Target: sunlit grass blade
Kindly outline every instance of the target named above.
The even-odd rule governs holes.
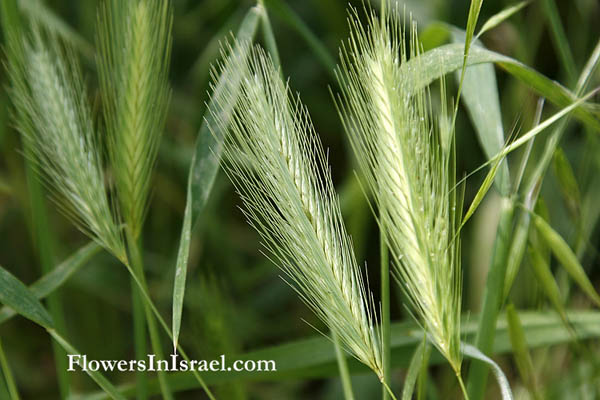
[[[532,215],[533,222],[541,236],[545,241],[552,252],[559,261],[563,267],[592,301],[598,306],[600,306],[600,296],[595,289],[585,272],[577,257],[562,237],[542,218],[536,215]]]
[[[476,36],[476,40],[478,38],[486,32],[496,27],[500,24],[508,19],[514,14],[520,11],[521,9],[530,4],[531,0],[522,1],[499,12],[491,17],[485,22]]]
[[[204,120],[200,129],[195,152],[189,170],[185,211],[176,264],[174,285],[172,318],[173,334],[173,344],[176,349],[178,341],[182,314],[191,237],[192,230],[211,192],[218,170],[226,133],[225,128],[219,131],[215,123],[215,115],[227,122],[232,116],[233,104],[227,104],[221,97],[226,96],[237,97],[240,85],[240,76],[235,69],[236,63],[230,62],[221,72],[212,88],[213,92]],[[229,60],[236,60],[242,63],[248,56],[249,49],[247,45],[242,45],[238,43],[250,43],[253,39],[259,23],[261,14],[264,10],[257,6],[249,11],[241,25],[237,35],[238,41],[230,51]],[[213,127],[214,131],[210,132],[209,127]]]
[[[375,325],[374,306],[364,283],[342,220],[338,200],[334,190],[325,154],[313,128],[306,110],[297,98],[292,98],[272,60],[259,48],[248,48],[252,53],[249,59],[229,59],[225,64],[231,63],[242,79],[239,93],[227,93],[218,99],[220,106],[234,105],[233,119],[227,121],[215,114],[216,128],[229,131],[226,141],[226,171],[239,192],[244,204],[244,212],[250,224],[257,229],[272,260],[283,270],[298,294],[339,339],[345,350],[374,371],[382,379],[378,331]]]
[[[53,328],[54,325],[51,317],[42,304],[24,284],[5,269],[0,266],[0,303],[12,309],[17,313],[30,320],[46,328]]]
[[[465,355],[482,362],[486,364],[491,368],[500,388],[501,394],[503,400],[512,400],[513,397],[509,382],[502,370],[492,359],[488,357],[480,351],[475,347],[466,343],[462,343],[461,349]]]

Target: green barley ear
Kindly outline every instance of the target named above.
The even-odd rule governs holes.
[[[416,59],[415,67],[418,71],[419,46],[415,25],[410,22],[409,43],[405,40],[407,36],[395,9],[384,21],[372,14],[368,26],[361,25],[355,12],[350,16],[351,38],[341,52],[341,66],[337,72],[342,92],[338,102],[341,116],[363,174],[380,210],[380,224],[385,231],[394,260],[396,276],[418,314],[433,342],[458,374],[461,365],[460,338],[460,287],[459,244],[455,238],[455,196],[453,192],[453,166],[451,130],[444,124],[440,126],[433,122],[431,102],[427,88],[411,93],[412,84],[401,71],[401,65],[409,59]]]
[[[14,103],[16,124],[23,137],[33,151],[38,171],[57,199],[57,203],[66,214],[73,219],[80,229],[91,236],[123,262],[126,258],[122,236],[114,220],[105,188],[101,157],[96,140],[85,87],[77,61],[72,51],[61,47],[56,38],[46,37],[34,26],[31,39],[9,38],[9,49],[20,48],[22,57],[11,57],[8,68],[12,86],[12,98]]]
[[[106,0],[100,10],[98,21],[98,59],[100,83],[104,99],[104,113],[108,138],[108,149],[118,197],[123,217],[133,238],[137,238],[141,230],[147,206],[150,181],[160,139],[164,126],[170,95],[168,84],[168,69],[170,56],[172,16],[169,0]]]
[[[347,351],[382,377],[379,332],[376,327],[374,305],[364,283],[342,220],[338,198],[335,192],[325,154],[312,125],[307,111],[298,98],[292,97],[288,86],[281,80],[279,71],[264,51],[257,47],[251,49],[249,60],[228,60],[242,76],[240,92],[221,97],[222,109],[234,103],[234,111],[230,122],[219,115],[214,115],[218,128],[228,130],[224,154],[227,161],[226,171],[240,194],[245,207],[244,212],[250,224],[260,233],[265,247],[273,260],[284,272],[299,295],[339,339]]]

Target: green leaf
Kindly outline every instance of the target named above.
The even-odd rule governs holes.
[[[203,374],[207,384],[226,384],[233,381],[267,381],[296,380],[304,378],[319,378],[337,376],[338,372],[335,350],[331,341],[320,334],[313,337],[274,346],[240,355],[232,355],[228,359],[253,360],[275,360],[277,368],[277,372],[207,372]],[[519,316],[530,348],[542,347],[564,343],[573,340],[572,335],[565,328],[560,318],[554,312],[520,312]],[[392,323],[392,367],[397,368],[407,368],[417,346],[422,342],[423,332],[415,322]],[[600,338],[600,312],[569,310],[569,317],[579,340]],[[501,315],[496,324],[496,337],[493,350],[494,354],[503,354],[511,351],[512,347],[510,343],[506,318]],[[188,390],[200,386],[192,374],[180,372],[168,375],[172,389],[178,391]],[[461,325],[461,337],[466,341],[472,341],[477,330],[479,316],[470,315]],[[349,359],[348,362],[351,373],[365,373],[369,371],[368,367],[353,359]],[[439,365],[447,362],[436,350],[432,350],[430,365]],[[135,394],[135,386],[128,384],[120,387],[121,393],[128,396]],[[107,399],[106,395],[95,393],[77,399],[94,400]],[[158,381],[154,379],[149,382],[150,393],[159,393]]]
[[[530,0],[526,1],[523,1],[505,9],[494,15],[487,20],[482,27],[476,37],[480,37],[484,33],[489,30],[494,28],[519,11],[530,3]]]
[[[549,246],[553,253],[568,273],[597,306],[600,306],[600,297],[591,283],[577,257],[565,241],[544,219],[536,215],[532,215],[533,221],[537,229],[541,236]]]
[[[63,285],[73,274],[103,248],[95,242],[91,242],[81,248],[67,259],[60,264],[50,272],[31,285],[28,289],[34,297],[41,300]],[[0,324],[13,317],[16,313],[12,308],[5,306],[0,309]]]
[[[191,191],[188,191],[183,225],[177,259],[174,283],[173,300],[173,317],[172,325],[174,351],[176,351],[180,330],[183,307],[189,253],[191,236]]]
[[[530,87],[540,95],[559,107],[565,107],[576,101],[577,97],[570,91],[558,83],[548,78],[518,61],[506,56],[478,47],[472,47],[467,62],[468,66],[486,63],[494,63]],[[414,75],[406,81],[413,83],[412,91],[422,88],[442,76],[457,70],[462,67],[464,46],[460,44],[449,44],[426,52],[420,55],[420,60],[412,59],[402,65],[403,73]],[[596,106],[586,104],[574,111],[574,116],[592,128],[600,131],[600,115]],[[414,65],[419,65],[420,69],[416,70]]]
[[[191,167],[189,173],[188,191],[192,191],[192,228],[196,223],[199,215],[204,207],[212,189],[218,171],[225,132],[211,131],[210,127],[214,126],[214,116],[220,113],[231,114],[233,105],[229,109],[225,109],[221,103],[222,94],[228,91],[239,91],[239,74],[232,70],[224,70],[214,88],[212,97],[204,116],[204,120],[200,128]],[[253,7],[247,14],[243,20],[236,36],[238,43],[252,42],[260,19],[261,11],[260,7]],[[231,57],[247,57],[248,47],[237,45],[232,50]]]
[[[52,318],[40,302],[30,290],[20,281],[9,272],[0,266],[0,302],[11,308],[17,313],[46,328],[53,328],[53,323]]]
[[[176,349],[180,330],[190,245],[191,231],[205,205],[213,186],[218,170],[226,132],[218,130],[214,121],[215,115],[225,115],[224,120],[228,120],[233,108],[233,104],[223,104],[223,95],[229,95],[239,90],[241,73],[230,68],[224,68],[223,72],[216,84],[201,127],[188,177],[188,184],[184,219],[179,246],[175,272],[173,299],[173,344]],[[260,6],[256,6],[249,11],[242,22],[237,35],[237,41],[229,57],[234,58],[245,58],[249,48],[246,44],[252,41],[257,28],[260,16],[265,10]]]
[[[483,362],[489,365],[493,372],[500,387],[503,400],[512,400],[513,396],[508,380],[501,369],[492,359],[488,357],[480,351],[475,347],[471,345],[465,343],[461,343],[461,349],[464,355],[465,355]]]
[[[85,372],[108,394],[114,399],[119,400],[127,400],[101,373],[97,371],[93,371],[87,368]],[[81,356],[81,353],[77,350],[61,336],[55,331],[49,328],[48,332],[59,345],[70,355],[77,355]]]
[[[426,340],[423,340],[417,347],[411,359],[405,379],[402,394],[402,400],[411,400],[419,374],[423,372],[423,368],[426,367],[431,348]]]

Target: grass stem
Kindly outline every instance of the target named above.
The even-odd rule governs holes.
[[[12,372],[6,358],[2,345],[0,340],[0,367],[3,373],[11,400],[19,400],[19,396]]]
[[[347,400],[354,400],[354,395],[352,387],[351,379],[346,360],[345,355],[338,338],[336,334],[332,332],[333,341],[335,347],[336,357],[344,394],[344,398]]]

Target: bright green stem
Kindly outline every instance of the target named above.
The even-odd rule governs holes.
[[[11,400],[19,400],[19,396],[12,372],[6,358],[2,345],[0,340],[0,367],[3,373]]]
[[[504,198],[497,234],[491,266],[487,276],[483,305],[476,340],[476,347],[483,353],[489,356],[492,352],[495,336],[496,324],[503,298],[505,277],[507,268],[507,264],[511,241],[514,212],[514,206],[509,198]],[[471,400],[479,400],[483,399],[489,369],[486,364],[478,360],[473,360],[470,369],[468,379],[468,392]]]
[[[380,245],[381,299],[382,312],[381,317],[382,343],[382,348],[383,378],[385,384],[390,385],[391,365],[391,346],[390,323],[390,283],[389,256],[386,238],[384,229],[380,229]],[[382,400],[388,400],[390,397],[387,391],[383,391]]]
[[[333,339],[340,376],[345,400],[354,400],[354,396],[351,381],[350,375],[345,356],[343,349],[342,349],[336,334],[332,332]]]
[[[146,324],[144,312],[144,306],[141,294],[134,280],[131,278],[132,301],[132,305],[134,329],[134,342],[136,359],[142,359],[146,357],[147,342],[146,337]],[[148,380],[145,372],[139,371],[136,375],[136,380],[137,400],[144,400],[148,398],[148,388],[147,390]]]
[[[469,400],[469,397],[468,392],[464,384],[464,382],[460,373],[459,371],[456,375],[457,377],[457,379],[465,400]]]
[[[48,274],[54,267],[54,252],[56,241],[51,233],[42,186],[36,175],[32,162],[34,155],[27,142],[23,140],[26,177],[31,214],[30,227],[34,243],[37,249],[42,274]],[[21,21],[16,0],[3,0],[0,9],[2,16],[3,33],[6,41],[12,34],[16,38],[21,38],[23,34]],[[69,390],[70,382],[67,370],[67,357],[65,351],[52,340],[56,371],[61,397],[65,398],[69,397]],[[48,297],[48,307],[56,328],[61,333],[65,331],[64,315],[58,293],[54,293]],[[17,45],[13,49],[19,53],[11,55],[18,57],[23,57],[22,48]]]
[[[154,316],[150,307],[146,304],[139,308],[144,297],[141,297],[140,288],[136,288],[133,292],[133,309],[134,313],[143,311],[145,314],[145,321],[148,327],[151,342],[152,350],[158,359],[164,359],[164,355]],[[133,285],[141,284],[145,293],[148,291],[144,273],[143,264],[139,241],[132,237],[132,235],[128,232],[127,236],[130,253],[130,259],[133,272],[139,281],[132,281]],[[138,355],[138,351],[145,352],[145,333],[137,331],[140,329],[139,324],[143,324],[144,318],[143,314],[134,315],[134,322],[136,345],[136,355],[144,358],[146,354]],[[158,378],[163,398],[168,399],[174,399],[168,384],[164,371],[158,371]],[[143,388],[138,394],[138,398],[148,392],[147,388]],[[143,343],[137,343],[138,338],[140,341],[143,335]],[[138,381],[138,384],[147,384],[144,380],[142,382]]]

